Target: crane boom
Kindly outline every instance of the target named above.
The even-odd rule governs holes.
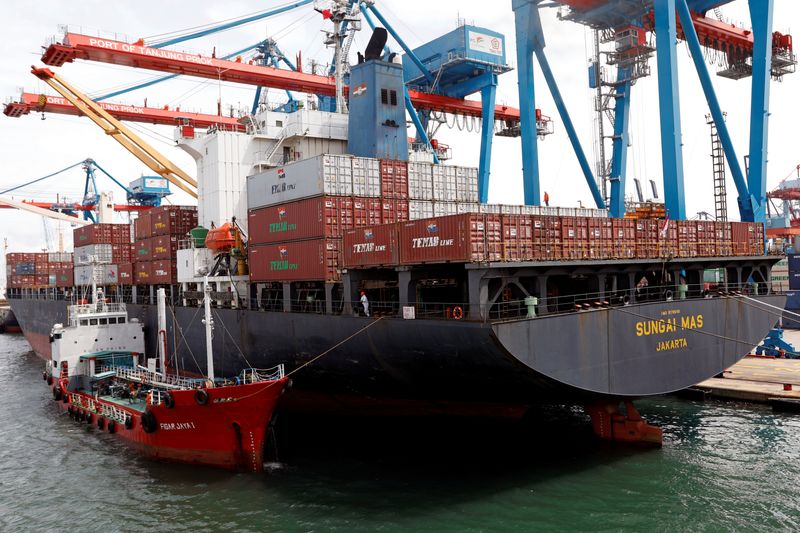
[[[65,98],[135,156],[152,170],[195,198],[197,198],[197,182],[182,170],[106,111],[102,107],[47,68],[37,68],[32,65],[32,73],[51,87]]]
[[[0,198],[0,206],[5,206],[32,213],[48,218],[63,221],[82,226],[92,224],[91,221],[82,220],[76,217],[53,211],[33,205],[29,203],[8,199]]]

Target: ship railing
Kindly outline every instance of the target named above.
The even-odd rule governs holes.
[[[70,393],[69,398],[70,404],[95,414],[101,416],[114,420],[119,423],[124,424],[131,414],[122,409],[110,404],[101,402],[93,398],[83,395],[75,393]]]
[[[114,365],[103,365],[100,372],[114,372],[116,376],[129,381],[140,383],[162,388],[174,390],[196,388],[205,381],[201,379],[197,379],[185,378],[168,374],[164,374],[136,368],[116,366]]]
[[[285,373],[284,364],[268,369],[262,369],[250,368],[242,370],[238,378],[241,384],[245,384],[279,380],[285,377]]]
[[[122,303],[96,302],[98,303],[86,304],[78,304],[69,306],[69,312],[71,317],[74,317],[87,314],[106,313],[126,313],[127,311],[126,304]]]

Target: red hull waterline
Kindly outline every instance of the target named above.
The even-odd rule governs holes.
[[[263,451],[266,432],[275,407],[289,378],[243,385],[204,389],[208,401],[201,405],[196,399],[197,390],[176,390],[170,392],[175,404],[170,407],[164,404],[148,405],[145,412],[117,403],[102,400],[81,392],[66,392],[62,383],[57,381],[52,386],[53,395],[61,409],[68,412],[71,417],[114,435],[129,443],[144,455],[157,460],[210,466],[231,470],[258,472],[263,471]],[[114,419],[115,408],[118,415],[121,410],[130,422],[124,423]],[[143,422],[143,416],[152,418]]]

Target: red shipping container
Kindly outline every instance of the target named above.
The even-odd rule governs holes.
[[[381,266],[395,266],[399,264],[398,233],[398,224],[388,224],[346,231],[343,237],[342,262],[342,268],[376,267]]]
[[[658,237],[659,226],[657,220],[647,219],[636,219],[636,257],[641,259],[658,257]]]
[[[117,264],[129,262],[131,261],[131,249],[130,244],[112,244],[112,263]]]
[[[137,285],[149,285],[152,283],[151,266],[151,261],[140,261],[134,263],[134,283]]]
[[[196,208],[185,206],[163,206],[150,211],[151,225],[151,232],[152,236],[168,235],[175,235],[184,236],[192,229],[197,226],[197,213]]]
[[[419,220],[400,224],[399,231],[400,264],[407,265],[428,263],[500,261],[502,257],[502,224],[500,215],[463,214]]]
[[[134,285],[134,267],[133,263],[123,263],[118,265],[118,277],[120,285]]]
[[[381,194],[384,199],[394,199],[407,200],[409,192],[408,181],[408,165],[406,161],[382,160],[380,162],[381,186]]]
[[[628,259],[636,257],[636,221],[632,219],[611,219],[612,223],[613,247],[612,258],[621,259]]]
[[[614,256],[613,235],[613,224],[611,219],[605,218],[589,218],[587,221],[588,225],[589,249],[588,254],[590,259],[609,259]]]
[[[40,287],[49,285],[49,275],[47,274],[36,274],[35,277],[35,285]]]
[[[177,267],[175,261],[166,260],[151,261],[150,267],[151,283],[159,285],[168,285],[176,283],[177,279]]]
[[[56,274],[56,287],[63,288],[68,288],[74,286],[74,270],[71,266],[67,268],[61,268]]]
[[[697,244],[698,256],[703,257],[709,257],[717,255],[717,247],[716,226],[714,221],[696,221],[697,235]]]
[[[694,221],[677,221],[678,235],[678,256],[682,258],[698,257],[697,234],[697,223]]]
[[[678,257],[678,231],[676,221],[668,220],[657,220],[658,228],[658,257],[663,258],[671,258]]]
[[[714,228],[714,232],[716,245],[716,255],[723,256],[734,256],[732,227],[731,223],[725,222],[712,222]]]
[[[151,238],[150,243],[150,251],[152,260],[171,260],[176,258],[177,254],[179,237],[174,235],[165,235]]]
[[[111,244],[114,242],[113,235],[113,224],[93,224],[76,228],[73,232],[74,247],[78,247],[93,244]]]
[[[113,244],[128,244],[131,242],[130,227],[128,224],[113,224],[112,227],[112,238]]]
[[[506,261],[528,261],[534,259],[532,221],[531,217],[519,215],[501,215],[503,252],[501,257]]]
[[[560,217],[535,215],[531,217],[531,225],[533,248],[533,257],[537,260],[557,260],[562,258],[562,250],[561,221]]]
[[[326,281],[331,282],[339,281],[341,277],[340,262],[341,239],[315,239],[278,244],[255,245],[249,248],[249,255],[250,277],[252,282]]]
[[[588,228],[588,219],[583,217],[561,217],[561,229],[563,248],[563,259],[579,260],[587,259],[589,255]]]
[[[382,208],[381,224],[386,224],[402,222],[405,222],[409,220],[409,200],[393,199],[383,199],[380,201]]]
[[[152,259],[151,243],[153,238],[136,241],[132,256],[131,258],[131,262],[149,261]]]
[[[149,239],[152,235],[152,225],[150,212],[149,210],[140,212],[138,218],[134,222],[134,238],[137,240]]]

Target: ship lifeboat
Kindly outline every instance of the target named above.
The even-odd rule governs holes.
[[[215,253],[223,253],[230,252],[235,246],[236,241],[235,230],[231,223],[226,223],[218,228],[212,228],[208,233],[205,240],[206,247]]]

